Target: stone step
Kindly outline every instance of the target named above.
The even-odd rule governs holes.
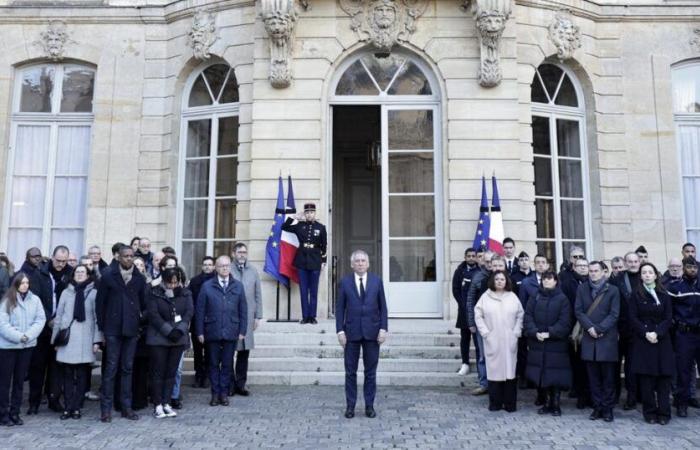
[[[329,346],[293,346],[279,345],[271,346],[258,346],[251,353],[251,361],[256,358],[287,358],[296,357],[319,358],[343,358],[343,348],[338,345]],[[380,350],[380,358],[439,359],[456,359],[460,358],[460,352],[458,347],[433,346],[382,346]],[[283,366],[279,369],[284,370]]]
[[[255,332],[255,343],[256,347],[271,345],[288,345],[311,346],[327,345],[328,346],[339,346],[336,333],[308,333],[304,332],[294,333],[283,333]],[[383,346],[434,346],[459,347],[460,338],[458,335],[436,334],[398,334],[391,333]]]
[[[306,371],[294,372],[264,371],[249,371],[247,381],[248,385],[332,385],[343,386],[345,381],[345,375],[344,371],[322,372]],[[380,368],[377,374],[377,384],[385,386],[452,386],[456,387],[476,383],[476,376],[472,374],[461,376],[455,373],[393,372],[383,371],[380,362]],[[183,385],[189,386],[194,380],[194,372],[184,372],[182,380]],[[363,381],[363,375],[361,369],[358,373],[358,384],[361,385]]]
[[[438,319],[390,319],[388,323],[390,334],[399,334],[403,333],[418,334],[454,334],[459,336],[459,330],[454,327],[455,322]],[[296,322],[261,322],[260,326],[257,331],[262,332],[287,333],[327,333],[336,334],[336,328],[335,321],[330,319],[319,319],[317,324],[300,324]]]

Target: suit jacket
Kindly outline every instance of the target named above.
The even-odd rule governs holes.
[[[345,332],[348,341],[376,340],[381,329],[388,331],[388,316],[387,307],[382,280],[374,274],[367,273],[367,278],[364,299],[360,298],[355,282],[355,277],[354,273],[343,278],[339,286],[338,297],[336,304],[336,332]]]
[[[139,335],[142,323],[146,318],[146,304],[145,300],[146,286],[145,278],[135,267],[129,283],[125,284],[118,265],[116,269],[110,268],[103,273],[97,293],[96,304],[97,320],[99,329],[106,336],[113,336],[134,337]]]
[[[618,362],[618,330],[617,325],[620,313],[620,294],[618,288],[606,281],[599,294],[603,296],[602,301],[589,316],[587,311],[594,301],[589,283],[585,282],[580,285],[577,292],[575,307],[575,315],[584,330],[581,345],[581,359],[585,361],[606,362]],[[596,339],[592,338],[586,330],[595,327],[596,332],[603,335]]]
[[[243,284],[230,275],[225,292],[220,284],[217,276],[211,278],[204,283],[201,289],[196,303],[195,320],[195,329],[198,336],[204,336],[206,341],[237,341],[239,335],[247,335],[247,302]]]

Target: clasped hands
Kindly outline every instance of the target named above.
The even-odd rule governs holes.
[[[595,329],[594,327],[590,327],[587,331],[591,337],[595,339],[600,338],[603,336],[603,333],[598,333]]]
[[[539,332],[537,333],[536,334],[536,338],[541,342],[542,342],[550,337],[549,332]]]
[[[646,338],[650,343],[654,344],[658,343],[658,336],[656,332],[648,332],[644,334]]]

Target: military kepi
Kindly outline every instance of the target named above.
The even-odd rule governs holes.
[[[316,211],[316,205],[313,203],[307,203],[305,204],[304,205],[304,212],[311,211]]]

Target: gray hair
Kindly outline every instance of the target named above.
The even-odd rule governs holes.
[[[354,262],[356,257],[361,255],[365,256],[369,261],[369,256],[366,251],[365,251],[361,249],[356,249],[358,250],[354,250],[351,255],[350,258],[351,263]]]
[[[624,256],[624,257],[625,262],[627,260],[629,256],[634,256],[639,257],[639,256],[636,252],[632,251],[629,252],[627,252]]]
[[[620,256],[616,256],[611,259],[611,264],[613,263],[617,263],[621,262],[624,263],[624,258]]]
[[[583,248],[579,246],[575,245],[572,245],[569,249],[569,254],[571,255],[573,252],[578,251],[579,251],[585,255],[585,252]]]

